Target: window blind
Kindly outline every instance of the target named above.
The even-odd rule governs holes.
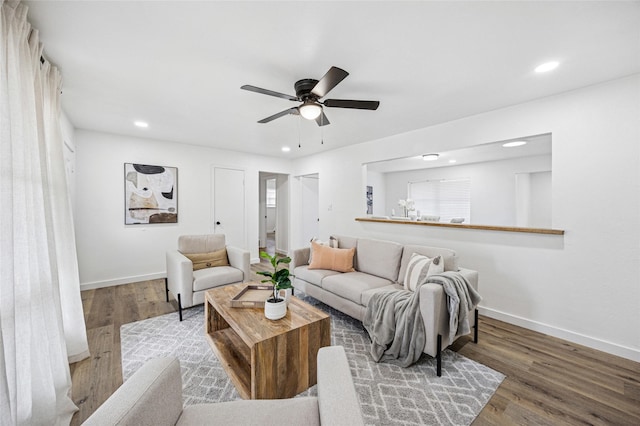
[[[276,189],[267,187],[266,192],[266,206],[269,207],[276,207]]]
[[[470,194],[471,182],[469,178],[432,180],[413,182],[408,183],[408,196],[415,201],[415,208],[422,215],[431,215],[440,216],[439,222],[450,222],[452,218],[464,218],[465,223],[470,223]]]

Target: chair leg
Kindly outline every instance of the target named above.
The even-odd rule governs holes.
[[[475,309],[474,316],[474,343],[476,344],[478,343],[478,339],[479,327],[478,320],[479,316],[478,309]]]
[[[183,320],[182,311],[181,299],[181,295],[179,293],[177,296],[178,301],[179,319],[182,323]]]
[[[164,279],[165,283],[166,301],[167,302],[169,302],[169,295],[168,282],[168,278],[166,278]]]
[[[437,364],[437,376],[441,378],[442,362],[442,336],[438,333],[437,340],[437,352],[436,356]]]

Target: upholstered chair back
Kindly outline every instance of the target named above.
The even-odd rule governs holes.
[[[208,234],[206,235],[184,235],[179,237],[178,242],[178,249],[182,254],[207,253],[217,251],[226,248],[225,235],[223,234]]]

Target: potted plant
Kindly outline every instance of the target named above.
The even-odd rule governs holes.
[[[288,257],[278,257],[277,255],[271,256],[265,252],[261,252],[260,257],[268,260],[271,264],[274,270],[273,272],[265,271],[260,271],[256,273],[269,278],[260,281],[263,283],[271,282],[273,286],[273,296],[265,301],[265,315],[268,319],[275,320],[282,318],[286,315],[286,299],[280,297],[279,291],[293,288],[291,282],[289,269],[285,267],[278,269],[280,264],[289,264],[292,260]]]

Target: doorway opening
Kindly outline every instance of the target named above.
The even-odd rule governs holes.
[[[289,191],[288,186],[289,184],[288,175],[275,173],[263,172],[259,172],[259,204],[260,208],[259,233],[259,251],[264,251],[271,255],[278,253],[284,255],[288,254],[289,222]]]

